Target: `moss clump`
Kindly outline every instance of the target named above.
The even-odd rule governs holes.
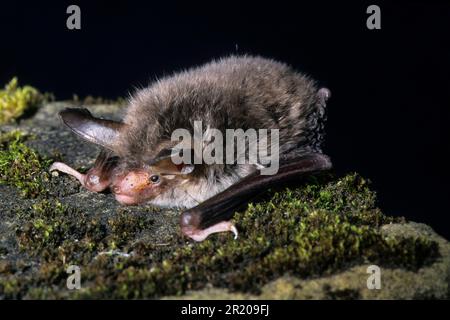
[[[48,174],[45,172],[51,161],[42,157],[36,152],[24,144],[28,137],[18,130],[5,133],[0,133],[0,183],[11,185],[17,187],[21,192],[22,196],[27,197],[35,197],[40,194],[44,194],[47,190],[44,186],[44,180],[48,180]]]
[[[19,87],[18,80],[15,76],[5,87],[3,90],[0,90],[0,124],[8,123],[22,116],[26,112],[36,107],[45,99],[45,95],[41,94],[37,89],[30,86]]]

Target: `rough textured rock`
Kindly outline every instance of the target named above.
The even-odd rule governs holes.
[[[383,241],[387,239],[408,239],[406,250],[408,261],[391,263],[392,252],[400,254],[404,244],[399,240],[386,241],[393,246],[380,246],[388,253],[381,261],[381,290],[367,290],[368,267],[373,253],[359,257],[353,253],[346,256],[346,248],[333,254],[318,252],[312,254],[322,254],[324,259],[315,261],[307,251],[302,261],[319,269],[311,270],[293,267],[290,271],[276,265],[278,261],[256,266],[267,273],[252,284],[251,275],[241,281],[234,269],[256,270],[251,265],[261,263],[276,242],[282,246],[271,252],[272,259],[282,252],[284,242],[275,237],[286,236],[281,229],[271,236],[268,228],[258,236],[259,221],[251,214],[281,210],[270,201],[263,206],[250,207],[240,221],[247,226],[237,243],[228,235],[217,235],[201,244],[196,244],[180,236],[178,226],[179,211],[155,208],[149,205],[134,207],[122,207],[115,202],[112,195],[105,193],[95,194],[82,189],[74,179],[65,175],[53,175],[42,173],[45,193],[37,197],[22,197],[16,187],[0,183],[0,298],[193,298],[222,299],[415,299],[430,298],[445,299],[450,297],[450,244],[426,225],[382,217],[374,206],[374,195],[366,190],[365,182],[353,177],[325,182],[315,182],[314,186],[288,196],[275,196],[273,201],[296,201],[285,206],[286,212],[278,212],[279,216],[290,220],[289,210],[301,212],[301,217],[317,216],[322,219],[328,219],[328,215],[320,212],[324,209],[332,215],[344,213],[342,221],[330,223],[328,227],[337,227],[343,239],[328,234],[322,235],[321,225],[317,226],[318,245],[331,241],[330,249],[349,242],[361,253],[376,248],[377,242],[358,248],[360,239]],[[88,169],[98,153],[97,147],[83,142],[63,127],[57,116],[57,111],[74,104],[70,102],[54,102],[39,108],[36,114],[14,125],[2,126],[2,132],[18,129],[34,137],[25,144],[46,158],[61,159],[78,169]],[[82,267],[82,289],[71,291],[66,288],[67,268],[71,263]],[[112,118],[121,118],[123,107],[116,105],[98,105],[88,106],[94,114]],[[362,194],[353,195],[339,185],[346,183],[362,183],[354,189]],[[258,253],[252,252],[251,237],[258,241],[261,248],[268,248]],[[314,235],[305,243],[298,239],[299,245],[296,250],[306,250],[304,246],[317,240]],[[295,199],[298,194],[311,203],[304,204]],[[365,238],[363,233],[371,232],[371,228],[378,230]],[[330,258],[335,259],[329,268],[326,263]],[[296,226],[296,221],[279,225]],[[352,225],[353,218],[362,220]],[[396,220],[381,227],[378,225]],[[359,215],[348,213],[356,210]],[[348,229],[348,239],[344,236]],[[273,268],[275,274],[268,273]]]
[[[341,272],[328,276],[311,279],[302,279],[290,276],[282,277],[263,286],[261,294],[256,295],[237,293],[230,293],[226,290],[211,287],[198,291],[189,292],[182,298],[189,299],[324,299],[444,299],[449,299],[450,255],[450,245],[448,241],[438,235],[428,225],[411,222],[406,224],[390,224],[382,227],[383,233],[387,236],[401,237],[410,236],[415,237],[424,236],[439,242],[441,258],[433,264],[420,269],[415,272],[397,268],[381,269],[381,288],[369,290],[367,286],[367,280],[369,276],[367,269],[371,264],[358,265]],[[168,297],[168,299],[178,298],[180,297]]]

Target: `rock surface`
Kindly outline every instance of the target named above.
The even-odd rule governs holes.
[[[403,237],[407,235],[415,237],[422,236],[428,237],[438,242],[440,247],[441,258],[435,263],[414,272],[398,268],[380,268],[381,289],[368,289],[367,282],[369,275],[368,271],[369,263],[352,267],[342,272],[313,279],[305,279],[289,276],[284,276],[263,286],[260,294],[256,295],[237,293],[229,293],[226,289],[208,288],[198,291],[189,292],[182,298],[190,299],[316,299],[449,299],[450,253],[450,246],[448,241],[438,235],[428,225],[411,222],[406,224],[391,224],[383,226],[383,232],[388,236]],[[171,299],[178,299],[181,297],[167,297]]]
[[[195,276],[186,271],[187,282],[181,286],[182,290],[174,289],[164,276],[155,275],[153,261],[160,261],[163,269],[168,267],[165,258],[176,249],[193,250],[204,244],[194,244],[179,236],[178,221],[179,211],[155,208],[149,205],[129,208],[118,205],[111,194],[95,194],[82,189],[74,179],[63,174],[48,176],[48,195],[36,198],[23,198],[15,187],[0,183],[0,298],[80,298],[110,297],[129,297],[218,299],[415,299],[434,298],[447,300],[450,296],[450,243],[425,225],[416,223],[393,223],[382,226],[380,232],[384,237],[405,238],[420,238],[437,244],[438,256],[429,263],[424,263],[417,270],[393,266],[381,267],[381,289],[368,290],[367,285],[367,268],[371,263],[363,261],[348,264],[335,270],[304,277],[288,273],[280,275],[262,284],[256,292],[244,290],[230,290],[224,285],[217,287],[208,282],[209,275],[202,275],[201,279],[207,279],[203,286],[193,285]],[[27,144],[41,155],[53,159],[59,158],[76,168],[89,168],[93,163],[99,151],[97,147],[83,142],[62,126],[56,113],[64,107],[72,106],[70,102],[54,102],[41,107],[36,114],[16,125],[2,126],[1,131],[17,129],[34,136]],[[87,275],[83,274],[83,288],[77,292],[69,290],[65,287],[67,275],[66,269],[70,262],[85,267]],[[93,105],[88,108],[95,114],[110,118],[120,118],[124,108],[116,105]],[[167,283],[167,289],[160,291],[150,287],[162,279]],[[213,241],[226,243],[234,240],[222,234]],[[60,203],[65,209],[51,211],[53,205]],[[67,218],[79,221],[67,221],[57,213],[68,214]],[[136,251],[141,253],[139,259],[133,257]],[[28,219],[33,222],[27,226]]]

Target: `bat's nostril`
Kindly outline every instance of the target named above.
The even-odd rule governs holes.
[[[120,187],[116,186],[115,185],[112,189],[113,193],[118,194],[120,193]]]

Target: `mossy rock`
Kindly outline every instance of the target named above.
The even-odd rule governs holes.
[[[179,211],[155,208],[151,206],[125,207],[118,205],[110,194],[94,194],[80,188],[75,180],[64,175],[55,176],[47,173],[48,164],[56,159],[65,161],[84,171],[92,164],[99,149],[81,142],[61,126],[56,112],[72,103],[57,102],[42,106],[32,118],[4,127],[1,136],[1,159],[7,159],[8,165],[3,167],[0,190],[0,298],[234,298],[291,299],[449,298],[449,243],[424,225],[408,222],[402,218],[385,216],[376,206],[376,194],[371,190],[369,181],[354,173],[338,178],[331,173],[312,176],[303,183],[266,192],[233,218],[241,234],[236,242],[229,234],[214,235],[201,243],[195,243],[180,236],[178,224]],[[81,267],[81,290],[69,290],[66,286],[68,275],[66,270],[71,264]],[[381,290],[367,290],[368,265],[378,265],[381,269]],[[110,116],[124,111],[118,105],[91,105],[95,114]]]
[[[380,269],[381,289],[368,289],[367,284],[369,264],[356,265],[345,270],[328,275],[306,279],[285,275],[263,286],[257,295],[238,292],[230,292],[226,289],[216,288],[210,286],[204,289],[186,293],[182,298],[187,299],[312,299],[449,299],[450,251],[450,245],[448,241],[438,235],[428,225],[411,222],[402,224],[388,224],[381,228],[382,234],[388,237],[405,238],[426,238],[436,242],[439,246],[439,252],[440,258],[433,263],[414,271],[396,267],[384,268]],[[165,299],[178,299],[181,297],[171,296]]]

